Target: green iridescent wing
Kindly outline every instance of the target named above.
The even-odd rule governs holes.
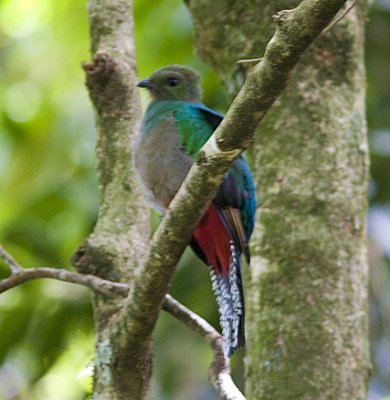
[[[196,158],[201,148],[209,138],[222,120],[223,116],[219,114],[199,103],[184,103],[182,106],[177,108],[174,112],[174,116],[177,127],[180,133],[182,146],[185,152]]]

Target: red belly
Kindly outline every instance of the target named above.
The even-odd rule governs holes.
[[[219,215],[215,206],[211,203],[205,215],[193,232],[193,236],[206,257],[209,264],[214,267],[217,273],[227,276],[231,257],[230,244],[230,236]]]

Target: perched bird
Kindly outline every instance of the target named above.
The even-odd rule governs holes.
[[[146,89],[151,93],[152,100],[145,114],[140,134],[134,144],[133,155],[135,167],[147,197],[158,211],[164,213],[178,190],[202,147],[222,120],[222,116],[201,103],[201,93],[198,74],[189,67],[173,65],[156,70],[150,77],[139,82],[138,86]],[[243,253],[248,263],[250,258],[248,243],[254,226],[255,198],[253,183],[249,168],[242,155],[235,161],[226,174],[214,199],[194,231],[189,244],[197,255],[210,269],[212,285],[217,300],[224,339],[224,351],[229,358],[237,348],[243,347],[245,343],[244,328],[244,301],[242,284],[240,255]]]

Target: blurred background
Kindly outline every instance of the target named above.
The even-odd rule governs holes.
[[[98,203],[94,165],[94,126],[92,109],[84,84],[84,75],[79,62],[90,59],[86,6],[84,1],[74,0],[55,2],[48,0],[0,0],[0,243],[24,266],[44,266],[70,268],[69,259],[73,252],[92,229],[96,218]],[[93,325],[89,294],[84,288],[51,280],[41,280],[23,285],[0,295],[0,400],[78,400],[90,398],[93,349]],[[371,3],[367,32],[366,54],[367,64],[367,111],[371,157],[370,207],[368,218],[370,241],[370,328],[373,372],[368,400],[390,399],[390,100],[390,0],[379,0]],[[205,103],[221,112],[225,111],[228,105],[216,75],[193,54],[191,19],[181,0],[155,0],[151,2],[135,0],[136,40],[139,75],[144,78],[158,67],[173,63],[190,64],[202,73]],[[211,355],[207,346],[195,335],[169,316],[162,313],[155,332],[153,400],[209,400],[217,398],[207,379],[207,370]],[[206,268],[195,268],[192,253],[187,251],[177,271],[170,291],[173,295],[218,327],[217,317]],[[240,354],[233,359],[233,372],[238,385],[242,387],[243,362]],[[6,267],[0,263],[0,279],[8,274]]]

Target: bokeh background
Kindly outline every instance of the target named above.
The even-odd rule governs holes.
[[[94,130],[93,113],[84,84],[84,75],[79,62],[90,59],[86,5],[84,1],[20,0],[0,0],[0,242],[23,266],[44,266],[70,268],[69,258],[93,227],[97,215],[98,197],[94,164]],[[26,284],[0,295],[0,400],[78,400],[90,398],[93,354],[93,319],[88,290],[77,286],[50,280],[41,280]],[[379,0],[371,3],[366,45],[367,77],[367,110],[371,156],[370,206],[368,217],[370,241],[370,330],[373,371],[368,400],[390,399],[390,91],[390,0]],[[188,64],[198,69],[203,76],[204,102],[222,113],[228,104],[216,75],[197,58],[193,50],[191,19],[181,0],[135,0],[136,41],[139,76],[145,77],[158,67],[173,63]],[[162,313],[155,334],[153,393],[154,400],[209,400],[217,398],[207,379],[207,370],[211,355],[207,346],[195,335],[169,316]],[[178,269],[171,287],[172,294],[217,326],[217,316],[206,268],[196,268],[191,252],[187,251]],[[236,381],[242,386],[242,352],[233,359],[233,370]],[[8,274],[6,267],[0,263],[0,279]]]

